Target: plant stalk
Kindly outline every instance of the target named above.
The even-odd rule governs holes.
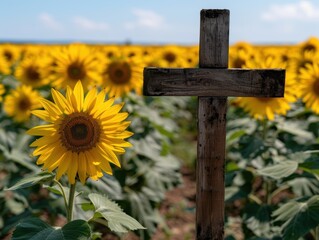
[[[73,210],[75,195],[76,181],[75,183],[70,185],[69,198],[67,210],[67,220],[68,222],[72,221],[73,215]]]
[[[315,239],[318,240],[319,240],[319,227],[318,225],[315,229]]]

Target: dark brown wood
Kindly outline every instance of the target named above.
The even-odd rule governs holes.
[[[201,10],[199,68],[178,69],[160,68],[144,68],[144,95],[159,96],[163,95],[170,96],[198,96],[198,128],[197,165],[196,172],[197,178],[196,213],[196,240],[222,240],[224,236],[224,176],[226,129],[227,96],[273,97],[282,97],[284,93],[284,86],[285,70],[277,69],[228,69],[229,27],[229,10]]]
[[[207,69],[199,68],[145,68],[144,73],[144,94],[152,96],[237,96],[264,97],[283,97],[284,93],[285,75],[285,71],[281,69],[215,69],[211,68]]]
[[[200,15],[200,42],[199,59],[199,63],[200,67],[207,68],[227,68],[228,64],[229,40],[229,10],[209,10],[202,9]],[[227,58],[224,57],[227,56]]]
[[[225,146],[226,126],[227,97],[199,97],[198,106],[198,141],[197,150],[198,154],[197,158],[196,175],[197,180],[196,207],[196,232],[198,240],[216,239],[220,240],[223,239],[224,231],[224,196],[225,192],[224,183]]]
[[[225,188],[224,179],[226,124],[227,94],[222,97],[198,97],[198,129],[199,133],[198,137],[196,179],[197,179],[196,198],[196,240],[211,240],[213,239],[222,240],[224,237],[224,194]],[[229,10],[201,10],[200,30],[200,47],[199,66],[206,72],[208,68],[228,68],[229,30]],[[225,84],[229,87],[226,80],[231,78],[226,77],[221,85]]]

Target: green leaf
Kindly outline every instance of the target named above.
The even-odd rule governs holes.
[[[36,174],[25,178],[17,182],[16,184],[9,188],[5,189],[6,190],[14,190],[18,189],[25,188],[32,186],[36,184],[52,181],[53,180],[55,176],[53,173],[45,172],[40,172]]]
[[[257,173],[263,176],[267,176],[276,179],[281,179],[284,177],[286,177],[292,174],[296,171],[298,167],[298,163],[294,161],[283,161],[278,164],[266,167],[262,169],[257,170]]]
[[[285,240],[297,240],[319,224],[319,196],[315,195],[306,201],[290,201],[280,207],[280,208],[273,212],[273,217],[276,217],[275,221],[280,221],[284,222],[282,226],[283,232],[283,236]]]
[[[257,236],[266,236],[270,233],[271,227],[271,206],[269,205],[264,204],[260,205],[256,203],[248,204],[245,208],[244,215],[245,223],[250,230]]]
[[[75,220],[66,224],[61,228],[56,228],[52,227],[38,218],[28,218],[30,219],[25,219],[18,224],[13,234],[12,240],[68,240],[72,239],[77,240],[85,240],[90,238],[91,232],[90,227],[86,221],[82,220]]]
[[[93,219],[101,218],[101,217],[107,220],[107,226],[112,230],[110,231],[121,232],[127,232],[130,230],[145,229],[139,222],[122,211],[122,209],[115,203],[110,200],[106,197],[95,193],[89,194],[89,196],[90,201],[94,204],[95,209],[95,213]]]

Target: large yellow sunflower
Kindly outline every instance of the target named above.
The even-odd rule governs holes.
[[[8,116],[13,117],[14,121],[19,122],[21,122],[28,121],[30,117],[32,109],[33,110],[41,107],[39,100],[41,96],[40,95],[37,91],[33,90],[30,86],[22,85],[17,88],[17,89],[13,90],[5,97],[4,102],[4,109]]]
[[[88,89],[91,86],[101,83],[101,69],[102,65],[99,56],[93,47],[88,46],[79,44],[73,44],[68,46],[62,47],[61,49],[57,50],[53,54],[55,58],[53,68],[51,72],[52,73],[52,85],[58,88],[66,89],[67,86],[74,87],[78,80],[82,82],[84,89]]]
[[[31,57],[24,58],[19,64],[16,68],[15,75],[16,78],[23,83],[31,86],[34,88],[40,87],[48,84],[49,82],[49,58],[45,56],[39,56],[41,57],[33,56],[29,56]]]
[[[319,62],[315,62],[311,64],[307,64],[306,67],[300,70],[301,72],[299,78],[300,96],[307,107],[317,114],[319,114]]]
[[[287,111],[291,109],[291,103],[296,101],[297,99],[298,90],[296,82],[296,75],[292,72],[286,71],[285,89],[284,98],[268,98],[246,97],[240,97],[235,100],[235,104],[237,104],[255,118],[261,120],[265,119],[274,120],[275,115],[286,115]],[[250,61],[246,63],[246,67],[251,68],[285,68],[286,63],[281,62],[280,58],[276,59],[273,57],[268,57],[264,59],[255,59],[254,61]]]
[[[113,105],[114,99],[105,100],[105,91],[98,93],[93,87],[84,98],[83,86],[79,80],[73,90],[68,86],[66,90],[66,97],[56,90],[52,89],[53,103],[45,99],[40,100],[45,110],[38,110],[31,112],[35,115],[49,123],[47,125],[37,126],[28,131],[29,135],[42,136],[31,144],[32,147],[37,147],[33,153],[34,156],[39,156],[36,164],[43,165],[43,169],[50,171],[57,169],[56,179],[58,179],[66,173],[71,184],[75,184],[75,179],[78,177],[83,184],[89,178],[96,180],[104,175],[102,171],[112,175],[111,162],[120,168],[120,163],[117,155],[125,152],[124,147],[131,147],[130,143],[124,140],[133,134],[126,130],[130,123],[129,121],[124,121],[127,117],[129,113],[118,113],[124,104],[119,104]]]
[[[143,67],[142,62],[137,61],[136,59],[128,58],[116,58],[106,63],[103,73],[103,81],[102,85],[108,93],[110,97],[121,97],[130,92],[133,91],[140,95],[142,91],[142,79]]]

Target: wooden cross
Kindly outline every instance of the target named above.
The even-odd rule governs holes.
[[[224,193],[225,189],[224,182],[226,124],[227,96],[274,97],[284,97],[285,70],[279,69],[228,69],[229,31],[229,10],[201,10],[200,27],[199,68],[144,68],[144,95],[153,96],[198,96],[198,132],[196,178],[197,183],[196,202],[196,240],[203,240],[215,239],[220,240],[224,239]]]

